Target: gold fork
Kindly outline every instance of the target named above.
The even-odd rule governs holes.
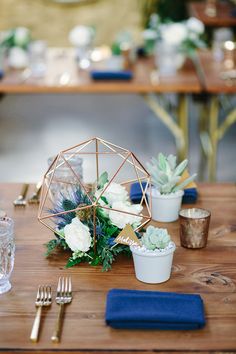
[[[60,336],[61,332],[63,315],[64,311],[64,305],[70,303],[72,300],[72,285],[71,278],[66,277],[66,278],[62,277],[62,279],[60,276],[58,283],[57,290],[56,303],[60,306],[57,319],[52,337],[51,338],[52,342],[57,343],[60,341]]]
[[[14,200],[13,204],[18,207],[19,206],[25,207],[26,205],[26,201],[25,199],[28,191],[29,185],[30,184],[23,184],[21,194],[16,198],[18,199]]]
[[[36,188],[34,192],[30,198],[28,199],[28,203],[31,204],[38,204],[40,200],[40,194],[42,186],[42,184],[40,181],[38,184],[37,182]]]
[[[37,309],[36,314],[31,333],[30,338],[31,342],[37,342],[40,325],[42,309],[43,306],[50,306],[52,301],[52,292],[51,287],[47,285],[48,286],[39,286],[38,289],[36,297],[35,305]]]

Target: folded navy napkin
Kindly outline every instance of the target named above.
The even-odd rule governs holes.
[[[1,80],[4,76],[4,74],[3,70],[0,69],[0,78]]]
[[[195,188],[188,188],[184,190],[184,193],[182,201],[183,204],[189,204],[196,203],[198,195],[197,189]],[[141,201],[142,195],[142,191],[139,182],[138,182],[131,184],[130,193],[130,198],[133,203],[138,203]],[[143,189],[146,185],[146,182],[142,182]]]
[[[98,70],[100,71],[95,70],[91,70],[90,73],[91,76],[93,80],[131,80],[133,77],[133,73],[130,71],[104,71]]]
[[[203,302],[199,294],[182,294],[166,292],[146,291],[119,289],[112,289],[107,293],[106,314],[105,316],[107,325],[119,329],[148,329],[171,330],[189,330],[202,328],[205,324],[204,309]]]

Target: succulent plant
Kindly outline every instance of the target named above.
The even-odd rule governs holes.
[[[187,185],[194,180],[197,174],[194,174],[181,182],[180,183],[181,177],[187,166],[189,160],[185,159],[178,166],[176,160],[176,156],[173,155],[165,156],[160,152],[157,159],[153,157],[151,160],[151,163],[147,163],[147,167],[152,179],[153,184],[158,190],[162,194],[168,194],[176,192],[183,189]]]
[[[148,226],[145,233],[143,234],[142,239],[142,244],[149,250],[162,249],[166,248],[171,240],[167,230],[168,229],[156,228],[153,226]]]

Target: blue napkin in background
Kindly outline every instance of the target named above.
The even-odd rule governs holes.
[[[0,69],[0,78],[1,80],[4,76],[4,74],[3,70]]]
[[[195,188],[189,188],[184,190],[184,195],[182,201],[183,204],[191,204],[196,203],[198,195],[197,189]],[[138,182],[131,184],[130,194],[130,198],[133,203],[139,203],[141,200],[142,195],[142,191],[139,183]],[[146,182],[142,182],[143,189],[146,185]]]
[[[93,80],[131,80],[133,77],[133,73],[130,71],[110,71],[92,70],[91,69],[90,74]]]
[[[111,289],[108,293],[107,298],[105,319],[108,326],[119,329],[148,329],[171,330],[189,330],[204,328],[205,322],[204,309],[203,302],[199,294],[182,294],[166,292],[146,291],[119,289]]]

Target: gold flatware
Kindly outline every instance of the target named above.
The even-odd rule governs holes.
[[[40,194],[42,186],[42,184],[40,181],[36,186],[36,188],[34,192],[30,198],[28,199],[28,203],[31,204],[38,204],[40,200]]]
[[[60,277],[58,282],[56,299],[56,303],[60,306],[57,319],[52,337],[51,338],[52,342],[57,343],[60,341],[60,337],[61,333],[63,316],[64,310],[64,306],[65,304],[69,304],[72,300],[72,285],[71,278],[69,277]]]
[[[42,309],[43,306],[50,306],[52,302],[52,291],[50,286],[46,285],[47,286],[39,286],[38,289],[36,297],[35,305],[37,309],[36,314],[31,333],[30,338],[31,342],[37,342],[40,325]]]
[[[21,194],[16,198],[18,199],[14,200],[13,204],[18,207],[19,206],[25,207],[26,205],[26,196],[28,191],[29,185],[30,184],[23,184]]]

